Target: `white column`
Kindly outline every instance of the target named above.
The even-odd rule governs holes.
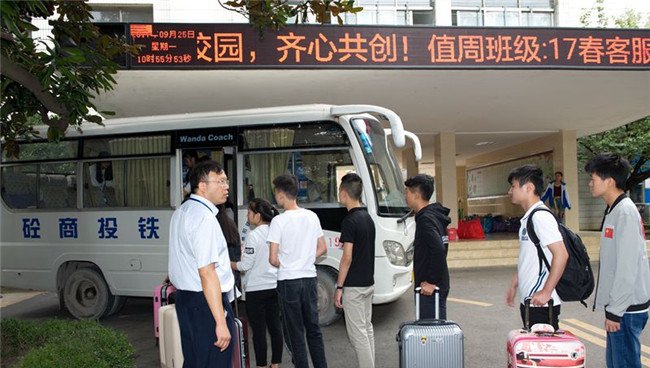
[[[579,231],[579,190],[577,150],[577,135],[575,130],[563,130],[556,135],[558,140],[554,156],[554,165],[556,171],[562,171],[564,175],[564,180],[567,185],[567,190],[569,197],[571,206],[571,210],[565,211],[565,222],[568,227],[575,231]]]
[[[452,26],[452,21],[451,0],[436,0],[434,3],[435,26]]]
[[[456,158],[456,151],[455,134],[452,132],[442,132],[436,136],[434,144],[435,166],[435,172],[436,200],[446,207],[450,209],[450,216],[452,220],[451,227],[457,227],[458,221],[458,204],[457,181]]]

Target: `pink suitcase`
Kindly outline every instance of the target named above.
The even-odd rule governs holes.
[[[507,348],[508,362],[508,368],[547,367],[561,367],[584,368],[586,360],[586,352],[584,344],[570,332],[561,330],[552,332],[552,326],[548,325],[535,325],[531,330],[529,319],[530,300],[526,299],[525,329],[512,330],[508,336]],[[550,327],[550,330],[543,331],[545,326]],[[552,310],[552,301],[550,304]]]
[[[168,282],[159,285],[154,288],[153,305],[154,327],[154,332],[155,338],[159,338],[159,322],[160,324],[159,315],[159,309],[163,306],[173,303],[173,298],[170,298],[175,291],[176,290],[172,284]]]

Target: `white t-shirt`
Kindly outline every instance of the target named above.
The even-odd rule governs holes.
[[[199,292],[203,290],[199,273],[199,269],[214,262],[222,292],[231,294],[234,286],[234,277],[230,265],[227,244],[216,217],[218,210],[215,205],[205,198],[192,194],[189,199],[180,206],[173,214],[170,225],[169,250],[169,259],[168,264],[170,281],[178,289],[182,290]]]
[[[269,230],[269,225],[263,224],[258,226],[247,235],[240,262],[237,262],[237,269],[244,272],[242,279],[244,290],[248,292],[272,289],[277,288],[277,281],[278,269],[269,263],[269,247],[266,240]]]
[[[520,249],[518,264],[518,289],[520,297],[520,301],[523,305],[525,298],[531,296],[543,288],[549,275],[549,271],[542,261],[542,272],[540,276],[539,259],[535,245],[529,238],[526,227],[529,216],[533,209],[540,207],[547,208],[540,200],[530,208],[522,218],[519,231]],[[563,241],[557,222],[551,213],[544,211],[537,211],[533,217],[533,225],[543,251],[549,263],[552,264],[552,254],[547,245]],[[555,289],[552,294],[554,305],[558,305],[562,302]]]
[[[279,244],[279,256],[280,266],[278,272],[278,280],[287,280],[303,278],[311,278],[316,277],[316,270],[315,265],[316,257],[317,241],[323,234],[319,219],[315,213],[306,209],[301,208],[296,210],[289,210],[273,218],[271,223],[267,241]]]

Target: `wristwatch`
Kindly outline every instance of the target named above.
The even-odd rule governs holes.
[[[337,291],[338,290],[342,290],[343,288],[343,286],[337,285],[336,286]]]

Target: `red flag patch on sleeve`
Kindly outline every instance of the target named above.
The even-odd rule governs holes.
[[[604,237],[607,238],[613,239],[614,235],[614,228],[609,226],[604,228]]]

